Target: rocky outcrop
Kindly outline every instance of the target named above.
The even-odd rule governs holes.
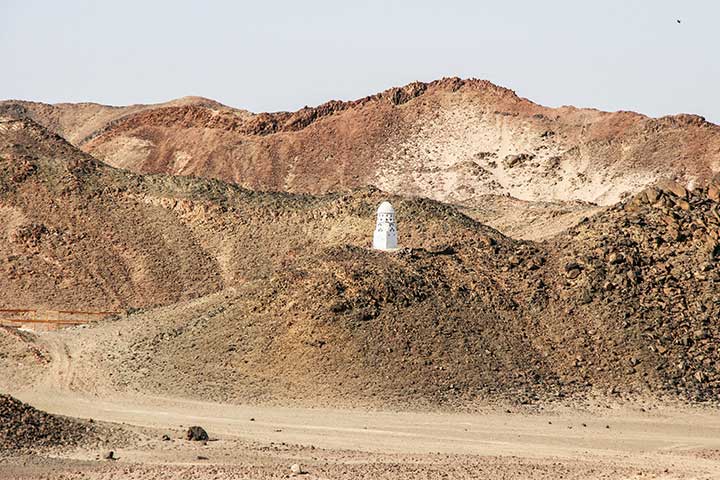
[[[99,438],[98,429],[92,424],[49,414],[36,409],[8,395],[0,394],[0,456],[15,454],[19,452],[36,452],[46,450],[50,448],[69,447],[96,442]]]
[[[654,119],[630,112],[608,112],[570,107],[547,108],[517,96],[514,92],[483,80],[448,78],[428,83],[416,82],[352,101],[334,100],[298,111],[254,114],[204,99],[188,98],[153,106],[107,107],[92,104],[54,105],[12,101],[0,103],[0,112],[34,119],[109,164],[142,173],[164,173],[207,177],[237,183],[249,189],[319,194],[373,185],[397,194],[419,196],[468,206],[481,202],[484,195],[509,195],[525,201],[584,201],[610,206],[663,177],[671,176],[684,185],[706,186],[720,157],[720,128],[697,116],[685,114]],[[474,168],[460,168],[473,163],[484,175],[477,175]]]

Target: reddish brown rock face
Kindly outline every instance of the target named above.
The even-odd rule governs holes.
[[[188,98],[160,105],[113,108],[90,104],[48,105],[24,102],[5,102],[0,109],[18,116],[29,116],[109,164],[138,172],[189,175],[220,179],[254,189],[308,193],[324,193],[373,184],[392,193],[421,196],[449,202],[473,205],[485,194],[509,195],[525,200],[583,200],[609,205],[663,177],[676,178],[680,184],[705,185],[720,166],[720,128],[690,114],[654,119],[630,112],[609,113],[572,107],[546,108],[519,97],[513,92],[486,81],[451,78],[428,83],[417,82],[351,102],[334,101],[293,112],[255,114],[227,107],[206,99]]]

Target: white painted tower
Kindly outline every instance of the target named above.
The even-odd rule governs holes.
[[[380,205],[377,211],[376,227],[374,232],[373,241],[373,248],[380,250],[389,250],[397,248],[397,227],[395,217],[395,212],[390,202],[384,201]]]

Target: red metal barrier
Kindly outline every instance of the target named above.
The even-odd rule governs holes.
[[[0,309],[0,315],[4,314],[0,320],[0,325],[18,326],[29,325],[43,325],[51,328],[55,327],[79,325],[88,323],[106,316],[117,314],[119,312],[105,311],[58,310],[22,309]],[[93,317],[85,319],[77,318],[54,318],[65,316],[84,316]],[[46,314],[45,316],[40,316],[39,312]],[[19,318],[22,314],[26,318]]]

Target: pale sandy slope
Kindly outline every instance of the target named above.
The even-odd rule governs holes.
[[[582,202],[539,202],[524,201],[509,196],[485,195],[468,202],[465,206],[459,207],[462,212],[481,223],[492,227],[512,238],[539,241],[545,240],[557,235],[580,222],[584,218],[588,218],[600,212],[606,208],[593,204]]]

